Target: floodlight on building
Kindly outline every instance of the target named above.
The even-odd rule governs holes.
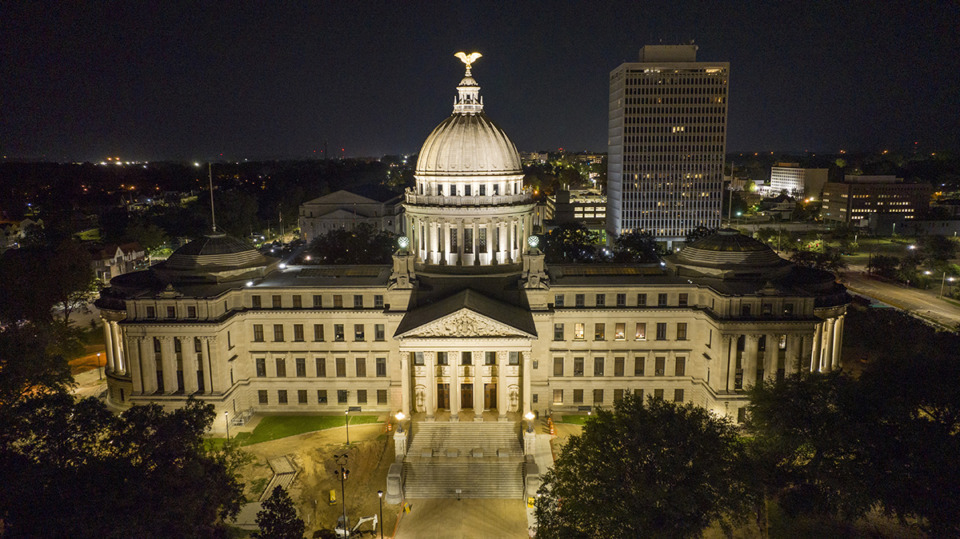
[[[534,249],[538,248],[540,240],[538,236],[534,235],[532,235],[527,238],[527,242],[529,246],[533,249]]]
[[[252,287],[254,284],[254,282],[252,281],[247,281],[246,286],[248,287]]]
[[[286,263],[280,263],[278,267],[282,270],[287,268],[287,267]]]
[[[406,250],[410,243],[410,241],[408,237],[404,236],[400,236],[397,240],[398,246],[399,246],[401,250]]]

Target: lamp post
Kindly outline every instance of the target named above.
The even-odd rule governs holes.
[[[350,472],[344,467],[349,456],[346,453],[338,455],[333,455],[336,461],[339,469],[336,473],[339,475],[341,483],[341,497],[342,511],[344,526],[345,537],[349,537],[350,533],[345,507],[345,480]]]
[[[524,417],[527,419],[528,423],[528,428],[527,432],[534,432],[534,427],[533,422],[536,416],[535,415],[532,411],[530,411],[526,413]]]
[[[397,421],[398,428],[397,432],[402,434],[403,430],[402,423],[403,419],[405,419],[405,414],[401,411],[395,415],[395,417]]]
[[[228,441],[230,437],[229,434],[229,413],[228,411],[224,411],[225,422],[226,432],[226,437]]]
[[[383,539],[383,515],[382,511],[383,495],[383,491],[379,489],[378,493],[380,512],[379,510],[380,519],[379,523],[380,529],[380,535],[381,539]]]
[[[349,445],[349,410],[345,410],[345,417],[346,439],[346,444]]]
[[[97,355],[97,364],[98,370],[99,378],[101,381],[103,377],[102,374],[102,368],[100,358],[101,360],[101,353],[99,352],[95,355]]]

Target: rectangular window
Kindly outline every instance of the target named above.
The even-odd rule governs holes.
[[[478,252],[482,253],[487,251],[487,230],[481,227],[478,231]],[[480,186],[481,194],[482,196],[484,193],[484,186]]]
[[[462,352],[461,352],[460,356],[461,360],[461,365],[472,365],[472,352],[466,351]]]
[[[563,376],[564,364],[564,357],[554,357],[554,361],[553,376]]]
[[[666,329],[667,323],[657,323],[656,336],[656,340],[661,341],[666,339]]]
[[[604,376],[604,365],[605,361],[603,357],[594,357],[594,376]]]
[[[750,316],[751,313],[751,309],[749,304],[743,304],[741,307],[741,315],[747,317],[745,316]]]
[[[333,298],[334,304],[334,308],[338,309],[342,309],[343,307],[343,299],[342,295],[334,295]]]
[[[173,306],[169,306],[165,309],[167,310],[167,315],[165,316],[169,319],[173,319],[176,318],[176,308]]]
[[[266,377],[266,373],[265,358],[255,358],[256,368],[256,377]]]
[[[374,308],[382,309],[384,306],[384,299],[383,295],[374,295]]]
[[[307,390],[299,390],[297,391],[298,397],[298,403],[301,404],[307,404]]]
[[[360,342],[364,341],[365,337],[364,324],[355,324],[354,327],[355,337],[355,341]]]
[[[655,357],[655,376],[665,376],[665,357]]]
[[[318,342],[322,342],[324,339],[324,326],[321,324],[314,324],[314,341]]]
[[[436,357],[437,361],[437,365],[448,365],[448,356],[447,352],[437,352],[437,356]]]
[[[677,357],[675,361],[675,376],[685,376],[685,357]]]
[[[687,323],[677,323],[677,340],[684,341],[682,340],[687,340]]]
[[[582,404],[583,402],[583,390],[581,389],[574,389],[573,392],[573,403],[576,404]]]
[[[280,342],[284,341],[284,337],[283,326],[282,324],[274,324],[273,328],[274,332],[274,342]]]
[[[200,339],[201,338],[194,338],[194,352],[198,354],[202,353],[202,343]],[[202,365],[201,368],[202,370]]]
[[[295,358],[296,376],[298,377],[306,377],[305,358]]]
[[[294,324],[294,342],[304,342],[304,329],[303,324]]]
[[[644,390],[642,389],[634,389],[633,394],[637,396],[637,398],[643,401],[644,395]]]
[[[375,324],[375,341],[385,341],[385,328],[384,324]]]
[[[585,295],[583,294],[576,294],[575,297],[575,306],[579,308],[581,308],[585,306]]]
[[[605,305],[605,294],[596,294],[596,307],[604,307]]]
[[[519,365],[520,361],[519,362],[520,356],[519,352],[509,352],[508,357],[509,366],[510,365]]]
[[[584,323],[576,323],[575,325],[574,340],[585,340],[584,329]]]
[[[594,405],[599,405],[603,404],[603,393],[604,393],[603,389],[593,389],[593,401]]]
[[[762,313],[764,316],[768,316],[772,314],[772,304],[770,303],[762,303],[761,305],[761,309]]]
[[[654,398],[659,400],[663,400],[664,394],[664,390],[662,389],[655,389],[654,392]]]
[[[360,389],[362,390],[357,390],[357,403],[360,404],[366,404],[367,402],[367,392],[368,391]]]
[[[313,295],[313,308],[322,308],[322,295]]]
[[[645,323],[637,323],[636,325],[635,340],[641,341],[646,340]]]
[[[620,377],[624,376],[624,371],[625,357],[615,357],[615,369],[614,376]]]
[[[563,404],[563,389],[553,389],[553,404],[558,405]]]
[[[647,305],[647,294],[643,293],[639,293],[637,296],[637,304],[642,307]]]
[[[485,352],[485,365],[495,365],[496,361],[496,353],[494,352]]]
[[[553,341],[564,341],[564,324],[560,323],[554,323],[554,334]]]
[[[316,376],[319,377],[326,377],[326,365],[325,358],[321,357],[315,358],[315,362]]]
[[[342,342],[345,340],[344,333],[344,324],[334,324],[335,342]]]
[[[355,357],[356,369],[356,377],[366,377],[366,358],[362,357]]]
[[[614,402],[618,402],[623,399],[624,394],[624,390],[622,389],[615,389],[614,392]]]
[[[268,404],[268,394],[267,390],[258,390],[258,400],[259,404],[265,405]]]
[[[363,308],[363,296],[361,295],[354,295],[353,298],[353,304],[354,308],[359,308],[357,309]]]
[[[193,319],[197,318],[197,310],[196,306],[188,306],[187,309],[187,318]]]
[[[281,308],[282,306],[282,300],[281,295],[272,295],[272,308],[277,309]]]
[[[584,375],[584,357],[574,357],[574,377],[580,377]]]
[[[302,309],[302,296],[300,295],[293,295],[292,298],[293,304],[293,308],[298,309]],[[301,403],[306,403],[306,398],[304,394],[304,401]]]
[[[674,402],[683,402],[684,400],[684,389],[675,389],[674,392]]]
[[[251,295],[252,307],[254,309],[258,309],[262,308],[261,299],[262,298],[258,295],[253,295],[252,297]]]
[[[377,389],[377,405],[387,405],[387,390],[383,389]]]
[[[666,307],[668,304],[668,294],[664,293],[660,293],[659,295],[658,293],[658,307]]]
[[[288,399],[287,390],[278,390],[278,403],[284,405],[288,404]]]
[[[793,314],[794,308],[794,304],[792,303],[785,303],[784,306],[784,315],[790,316]]]
[[[634,376],[644,376],[645,370],[645,357],[641,356],[637,356],[635,359],[635,363]]]
[[[626,307],[626,294],[624,293],[618,293],[616,296],[616,306],[619,307]]]
[[[325,390],[317,390],[317,398],[318,404],[327,404],[327,391]]]
[[[386,357],[379,357],[375,359],[376,367],[376,377],[386,377]]]
[[[556,294],[555,297],[555,307],[560,308],[560,307],[564,307],[564,295],[562,294]]]
[[[276,358],[275,361],[276,369],[276,373],[277,377],[286,377],[285,358]]]
[[[345,358],[340,357],[335,359],[336,367],[336,377],[345,377],[346,375]]]
[[[605,323],[595,323],[595,340],[600,341],[605,340]]]
[[[414,352],[416,353],[411,352],[412,357],[414,365],[421,366],[425,364],[423,352]]]
[[[342,390],[337,390],[337,394],[338,404],[347,404],[348,400],[348,390],[344,390],[340,389]]]
[[[263,325],[261,324],[253,324],[253,338],[254,342],[264,342],[264,338]]]
[[[147,306],[146,311],[146,318],[151,319],[155,319],[156,317],[156,312],[155,307],[151,306]]]
[[[621,341],[625,340],[625,323],[615,323],[615,334],[614,336],[615,340]]]
[[[684,306],[688,306],[688,293],[680,293],[678,296],[678,305],[684,307]]]

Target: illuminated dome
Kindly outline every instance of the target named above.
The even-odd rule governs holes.
[[[770,247],[755,239],[741,234],[737,230],[727,229],[722,229],[714,233],[699,239],[682,249],[676,256],[678,263],[700,266],[725,266],[729,265],[744,266],[778,266],[785,262]]]
[[[274,269],[279,263],[279,259],[262,255],[247,242],[221,233],[212,233],[186,244],[178,249],[165,261],[151,268],[160,279],[167,282],[226,282],[236,280],[262,277]]]

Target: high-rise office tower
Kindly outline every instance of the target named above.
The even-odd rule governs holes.
[[[690,230],[699,225],[714,228],[720,226],[726,131],[729,62],[696,62],[697,45],[646,46],[640,50],[639,62],[624,63],[611,72],[609,108],[607,230],[610,235],[639,231],[652,233],[659,241],[682,241]]]

